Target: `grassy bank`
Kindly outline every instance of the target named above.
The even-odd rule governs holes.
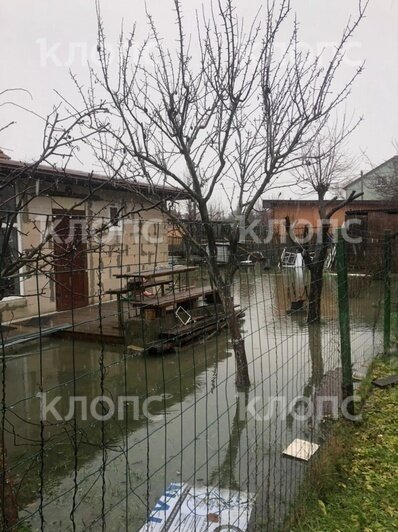
[[[366,399],[362,411],[362,422],[356,423],[340,420],[333,427],[331,436],[311,465],[308,481],[286,527],[290,531],[314,531],[318,532],[339,531],[392,531],[397,529],[398,523],[398,386],[381,389],[373,387],[370,381],[375,378],[398,372],[398,355],[389,359],[377,359],[372,366],[370,375],[362,385],[360,392]]]

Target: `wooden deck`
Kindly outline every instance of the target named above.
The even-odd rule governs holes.
[[[23,329],[22,327],[18,329],[19,334],[9,335],[4,339],[4,347],[6,349],[18,346],[27,342],[34,341],[44,337],[49,336],[70,329],[71,325],[70,324],[66,324],[61,326],[38,328],[40,329],[33,331],[28,331]]]
[[[116,300],[98,305],[94,305],[69,311],[57,312],[41,316],[4,324],[3,331],[4,347],[10,349],[30,341],[36,341],[41,337],[52,336],[65,337],[73,337],[78,340],[93,341],[114,344],[125,344],[125,332]],[[155,309],[158,314],[175,309],[182,304],[196,301],[200,298],[211,298],[214,292],[210,286],[191,288],[184,291],[151,298],[146,297],[143,301],[135,302],[127,301],[126,305]],[[127,308],[123,313],[127,313]]]
[[[58,312],[44,315],[40,317],[29,318],[15,322],[8,323],[4,328],[3,334],[4,344],[6,348],[11,348],[19,345],[25,342],[37,340],[41,336],[55,335],[65,337],[73,337],[77,339],[92,341],[103,341],[104,343],[123,344],[125,343],[124,331],[119,325],[116,301],[103,303],[101,306],[95,305],[69,311]]]

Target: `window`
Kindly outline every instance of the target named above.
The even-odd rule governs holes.
[[[14,183],[8,183],[10,184],[0,182],[0,216],[1,220],[6,219],[9,214],[15,213],[16,205],[16,192]]]
[[[109,230],[110,234],[112,234],[116,237],[120,237],[123,232],[123,218],[122,211],[121,207],[117,207],[113,205],[109,207],[109,223],[110,221]]]
[[[111,226],[110,229],[122,230],[123,228],[123,219],[121,214],[121,210],[119,207],[115,206],[110,206],[109,209],[109,217]]]
[[[16,198],[15,183],[10,184],[0,184],[0,252],[1,256],[0,267],[0,273],[9,265],[16,261],[18,257],[18,230],[16,224],[16,218],[15,214],[16,206]],[[20,295],[20,284],[18,276],[4,277],[0,276],[0,293],[1,297],[16,295]]]
[[[119,222],[118,211],[117,207],[113,207],[110,207],[110,221],[112,224],[113,225],[117,226]]]

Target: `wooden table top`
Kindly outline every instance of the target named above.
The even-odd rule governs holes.
[[[125,274],[116,274],[115,277],[118,278],[124,278],[129,279],[133,278],[140,279],[153,279],[158,277],[178,275],[184,273],[197,270],[199,268],[196,266],[176,266],[172,268],[164,268],[154,269],[142,270],[138,272],[133,272]]]

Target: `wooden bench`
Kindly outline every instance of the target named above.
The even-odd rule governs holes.
[[[144,296],[137,298],[138,293],[128,287],[117,289],[110,289],[105,293],[112,295],[116,295],[117,299],[117,310],[120,326],[124,328],[123,311],[123,301],[122,296],[129,294],[132,296],[128,299],[128,303],[131,307],[145,309],[154,309],[157,315],[166,310],[171,310],[184,303],[196,301],[201,297],[210,299],[214,292],[212,286],[196,287],[192,286],[184,290],[164,295]],[[149,285],[144,285],[145,290]],[[152,283],[156,286],[160,283]]]
[[[115,289],[111,289],[106,292],[106,294],[115,295],[122,295],[126,293],[130,293],[131,291],[129,288],[125,287],[126,288]]]
[[[138,292],[146,290],[147,288],[151,288],[159,286],[163,287],[170,284],[173,281],[159,281],[140,283],[128,283],[128,285],[122,288],[112,289],[109,290],[105,293],[115,295],[122,294],[134,292]]]
[[[144,308],[151,308],[157,311],[168,310],[174,309],[184,303],[197,301],[201,297],[208,299],[215,294],[212,286],[205,286],[203,287],[191,287],[185,290],[159,297],[148,298],[143,301],[136,301]]]
[[[149,282],[143,282],[138,280],[137,282],[130,282],[125,286],[121,288],[107,290],[106,294],[112,295],[116,295],[117,301],[117,310],[119,321],[119,325],[123,328],[124,324],[123,315],[123,295],[128,296],[126,301],[134,303],[135,307],[143,305],[144,301],[142,298],[141,305],[136,304],[139,303],[133,299],[141,294],[146,289],[155,287],[160,286],[161,288],[162,296],[164,296],[164,286],[169,285],[172,281],[169,280],[159,281],[154,280]]]

